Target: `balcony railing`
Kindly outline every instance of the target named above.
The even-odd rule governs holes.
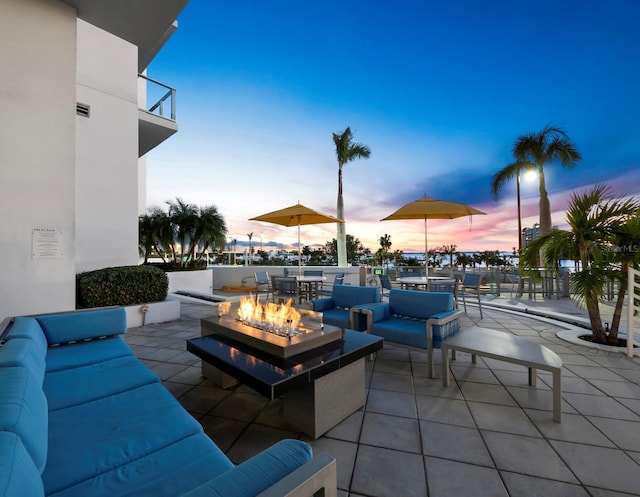
[[[175,121],[176,119],[176,91],[175,89],[149,77],[139,74],[139,77],[147,81],[146,90],[147,88],[146,98],[147,102],[156,102],[146,108],[147,112]],[[171,112],[169,115],[167,111]]]

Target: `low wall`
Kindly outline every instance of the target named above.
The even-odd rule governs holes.
[[[166,272],[169,280],[169,293],[174,293],[180,290],[193,290],[208,293],[212,293],[213,287],[213,273],[212,269],[204,269],[206,270]]]
[[[143,312],[143,305],[135,305],[125,307],[127,322],[127,328],[139,327],[145,324],[159,323],[176,320],[180,318],[180,302],[176,300],[164,300],[166,301],[146,304],[146,308],[147,312]]]

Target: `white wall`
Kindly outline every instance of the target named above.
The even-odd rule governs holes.
[[[76,15],[70,7],[53,0],[2,0],[0,23],[1,42],[0,57],[0,115],[3,121],[0,134],[0,249],[2,256],[2,277],[0,281],[0,319],[10,315],[70,309],[75,308],[75,271],[74,260],[75,238],[75,118]],[[32,259],[32,232],[34,228],[53,228],[63,236],[60,257]]]
[[[90,105],[90,118],[77,117],[76,226],[76,272],[81,272],[105,267],[138,264],[138,258],[138,145],[138,106],[137,47],[83,21],[78,19],[77,84],[77,101]]]

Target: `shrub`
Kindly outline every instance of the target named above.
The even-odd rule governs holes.
[[[124,266],[120,267],[113,267],[77,274],[77,299],[78,307],[99,307],[115,305],[122,306],[162,301],[166,299],[168,291],[168,277],[161,269],[150,266]]]

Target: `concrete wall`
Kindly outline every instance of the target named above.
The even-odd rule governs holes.
[[[3,0],[0,17],[0,32],[2,36],[0,55],[0,113],[3,121],[0,136],[0,249],[2,253],[2,277],[0,281],[0,319],[9,315],[73,309],[75,305],[75,213],[76,43],[76,14],[69,6],[53,0]],[[56,235],[54,241],[55,252],[51,257],[41,246],[33,257],[32,230],[43,228]]]
[[[138,174],[138,102],[137,47],[83,21],[78,19],[77,84],[77,101],[90,105],[90,118],[77,117],[76,225],[76,272],[81,272],[105,267],[138,264]]]

